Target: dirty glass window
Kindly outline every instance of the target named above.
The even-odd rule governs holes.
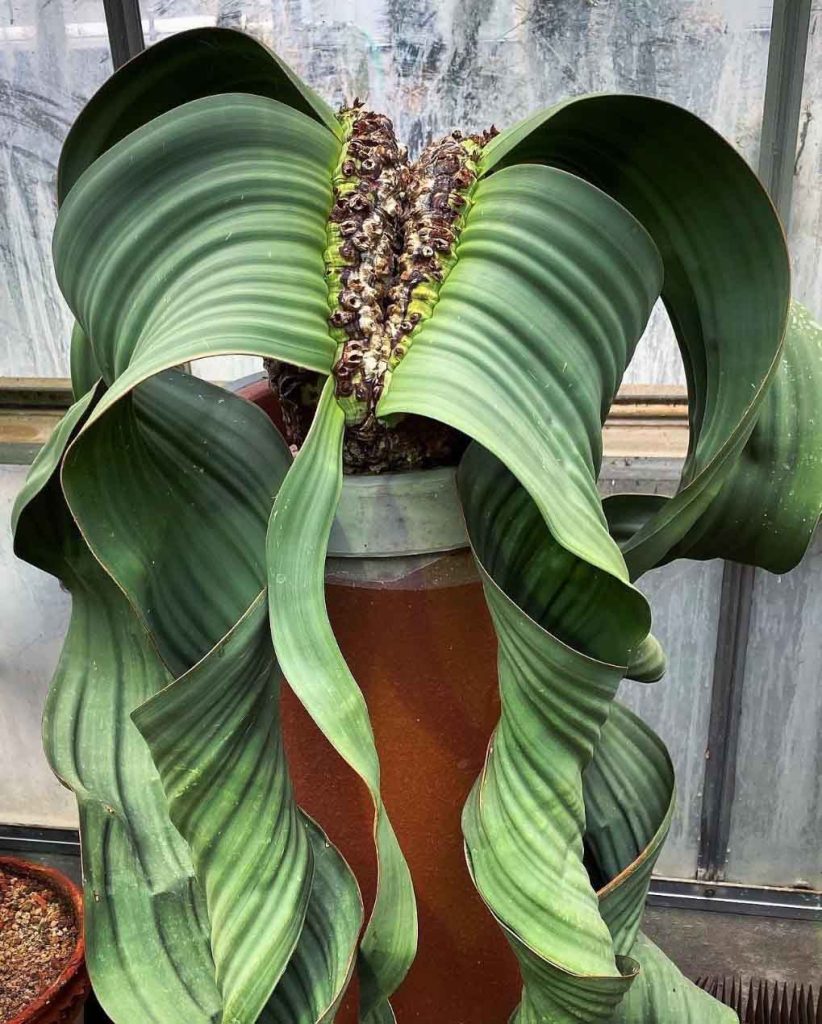
[[[793,265],[793,295],[809,307],[818,320],[822,315],[822,262],[819,258],[820,237],[822,237],[822,7],[815,6],[811,18],[793,183],[792,204],[789,234]]]
[[[756,571],[748,648],[745,663],[740,726],[726,876],[730,881],[814,889],[822,888],[822,864],[818,841],[822,830],[822,747],[819,742],[822,719],[822,689],[819,685],[819,667],[822,662],[822,533],[818,532],[802,563],[789,573],[778,575]]]
[[[454,126],[472,130],[494,122],[502,126],[567,95],[603,90],[645,93],[678,102],[710,121],[755,164],[758,155],[772,0],[490,0],[194,0],[142,0],[147,43],[198,25],[217,24],[246,29],[277,49],[298,72],[335,104],[358,95],[390,116],[412,151]],[[51,275],[48,246],[53,219],[53,179],[60,138],[82,102],[110,71],[101,6],[94,0],[7,0],[0,21],[0,88],[4,90],[3,117],[10,122],[0,141],[3,151],[0,290],[0,374],[49,375],[66,373],[67,317]],[[685,378],[665,315],[658,310],[626,378],[634,382],[681,384]],[[197,372],[223,379],[258,368],[259,360],[240,359],[207,361]]]
[[[668,665],[666,677],[658,686],[624,680],[618,696],[652,727],[664,742],[675,765],[676,777],[676,803],[670,831],[656,867],[658,875],[687,878],[696,876],[701,822],[702,799],[711,702],[711,689],[722,578],[722,565],[719,561],[699,562],[680,560],[654,570],[642,577],[638,586],[649,599],[653,612],[653,630],[665,649]]]
[[[802,564],[788,574],[776,575],[756,571],[749,644],[745,665],[738,757],[726,876],[733,881],[816,888],[822,887],[822,863],[819,853],[819,837],[822,826],[822,749],[818,743],[822,714],[822,692],[819,686],[819,667],[822,662],[822,634],[818,626],[822,612],[822,533],[818,532]],[[794,171],[789,233],[795,298],[807,305],[818,320],[822,314],[822,265],[819,258],[822,212],[822,10],[812,11]]]
[[[67,376],[70,317],[59,294],[51,267],[50,244],[56,211],[55,184],[57,162],[63,138],[83,103],[112,72],[102,5],[98,0],[5,0],[0,6],[0,376]]]

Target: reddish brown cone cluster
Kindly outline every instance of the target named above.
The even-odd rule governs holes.
[[[353,399],[351,406],[372,411],[378,401],[391,347],[386,322],[387,299],[396,270],[396,255],[402,245],[401,229],[408,172],[407,153],[398,144],[389,118],[366,110],[357,103],[340,114],[348,135],[334,179],[334,201],[328,226],[329,242],[326,257],[332,312],[328,322],[341,347],[334,369],[338,399]]]
[[[398,253],[396,280],[391,290],[388,311],[392,327],[392,366],[399,362],[407,348],[407,336],[420,321],[431,315],[441,284],[454,262],[456,245],[477,179],[477,160],[484,145],[497,134],[494,128],[481,134],[465,137],[458,130],[429,145],[410,169],[405,200],[402,247]]]
[[[496,133],[495,129],[465,138],[458,130],[429,146],[412,166],[396,139],[390,119],[367,110],[357,101],[339,114],[346,137],[333,181],[334,201],[328,224],[328,246],[325,255],[331,312],[328,325],[339,346],[333,370],[337,398],[346,413],[345,464],[347,472],[375,472],[455,462],[466,442],[451,429],[413,415],[390,429],[378,421],[374,411],[392,370],[407,352],[417,325],[431,315],[442,282],[454,263],[456,246],[477,178],[477,163],[483,147]],[[272,385],[281,401],[289,443],[301,444],[309,425],[317,395],[316,375],[271,361],[267,365]]]

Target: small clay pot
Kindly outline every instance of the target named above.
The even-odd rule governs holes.
[[[5,1024],[67,1024],[76,1020],[90,991],[90,982],[85,963],[85,947],[83,929],[83,898],[81,890],[63,873],[53,868],[12,857],[0,857],[0,875],[4,872],[34,879],[66,898],[72,907],[77,925],[77,940],[71,955],[57,978],[32,1001],[8,1020]]]

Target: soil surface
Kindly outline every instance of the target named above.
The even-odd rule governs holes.
[[[41,880],[1,868],[0,873],[0,1024],[11,1020],[56,980],[71,957],[78,939],[77,926],[70,901]]]

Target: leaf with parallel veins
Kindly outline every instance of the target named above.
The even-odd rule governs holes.
[[[499,643],[502,716],[462,819],[471,874],[518,956],[525,984],[516,1023],[729,1021],[728,1012],[682,979],[638,929],[649,876],[670,821],[674,780],[659,739],[612,699],[621,678],[658,679],[665,655],[650,633],[650,610],[631,580],[672,557],[732,557],[783,570],[800,558],[822,505],[820,329],[799,309],[788,315],[789,274],[784,237],[767,195],[732,147],[688,112],[644,97],[593,96],[569,101],[493,136],[452,133],[410,164],[386,119],[354,105],[338,117],[274,55],[241,33],[204,28],[163,41],[122,68],[92,100],[69,135],[61,161],[54,255],[58,280],[75,317],[71,374],[78,399],[35,464],[15,510],[17,553],[69,583],[73,620],[46,712],[46,742],[53,764],[80,802],[87,884],[88,951],[94,985],[117,1024],[331,1024],[354,965],[363,908],[349,867],[293,802],[279,734],[277,665],[330,741],[367,784],[374,802],[380,890],[359,947],[362,1024],[391,1024],[390,998],[414,958],[417,922],[411,878],[379,795],[379,762],[364,701],[330,630],[323,598],[324,556],[345,467],[424,465],[468,448],[459,473],[462,501]],[[619,496],[600,503],[601,426],[660,289],[680,343],[689,384],[691,447],[675,497]],[[322,400],[296,463],[264,415],[240,399],[172,368],[205,355],[261,355]]]
[[[381,799],[379,761],[365,701],[336,643],[325,606],[324,571],[328,540],[342,485],[342,442],[345,414],[334,398],[334,383],[330,379],[325,386],[310,433],[275,501],[267,536],[271,630],[279,662],[292,689],[331,744],[366,784],[375,808],[374,830],[378,859],[378,889],[372,914],[361,943],[361,1016],[371,1024],[394,1018],[387,999],[408,972],[416,950],[417,916],[411,877]]]
[[[203,903],[187,847],[170,822],[160,780],[148,750],[129,717],[131,710],[166,685],[171,677],[122,593],[93,558],[68,511],[59,486],[59,468],[67,445],[81,427],[99,394],[91,390],[68,411],[33,465],[13,512],[16,553],[62,579],[72,593],[72,614],[61,657],[48,695],[43,724],[44,748],[54,772],[77,796],[80,817],[85,899],[86,958],[97,996],[112,1018],[166,1024],[168,1005],[193,1024],[218,1024],[221,1001],[215,984]]]
[[[240,93],[277,100],[320,122],[337,135],[341,129],[331,108],[278,57],[259,42],[246,34],[227,28],[205,28],[177,33],[156,43],[133,58],[104,84],[83,109],[71,129],[62,148],[58,169],[58,200],[62,203],[80,176],[104,153],[129,134],[163,114],[194,100],[225,93]]]

